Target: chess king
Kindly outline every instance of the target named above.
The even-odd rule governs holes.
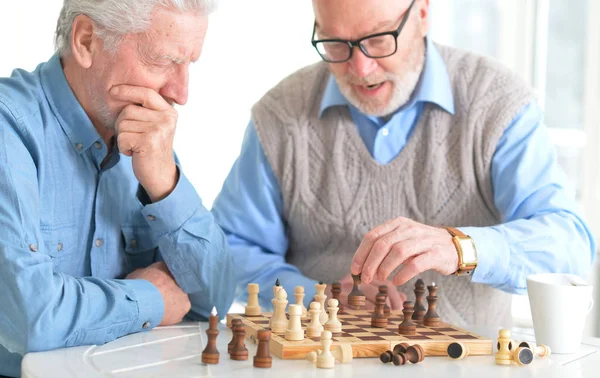
[[[587,276],[594,258],[595,242],[570,193],[542,119],[543,115],[531,89],[513,73],[493,60],[434,42],[428,35],[430,24],[429,0],[313,0],[314,22],[311,42],[322,61],[290,74],[254,105],[240,154],[212,208],[216,219],[226,232],[236,261],[240,293],[250,281],[269,288],[278,277],[287,291],[298,285],[306,287],[305,304],[313,298],[315,281],[341,281],[346,295],[352,286],[350,273],[362,275],[362,291],[373,304],[379,284],[397,285],[398,290],[389,290],[390,306],[397,310],[412,291],[417,274],[428,284],[434,280],[439,287],[437,309],[443,320],[456,325],[492,324],[507,325],[511,317],[511,293],[524,293],[527,275],[539,272],[565,272]],[[269,291],[262,292],[261,304],[271,300]]]

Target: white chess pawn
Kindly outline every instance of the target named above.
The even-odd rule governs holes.
[[[342,323],[338,320],[337,315],[339,309],[338,305],[339,303],[337,299],[329,299],[328,302],[329,308],[328,306],[329,317],[328,321],[325,323],[324,328],[329,331],[333,333],[342,333]]]
[[[319,317],[321,311],[320,302],[311,302],[309,313],[312,321],[308,325],[306,331],[307,337],[320,337],[322,332],[324,329],[320,322]]]
[[[321,312],[319,318],[321,324],[325,324],[328,320],[328,316],[326,310],[325,301],[327,297],[325,294],[324,295],[327,285],[325,284],[319,283],[314,285],[317,293],[316,294],[314,299],[320,303]]]
[[[301,327],[301,322],[300,318],[302,314],[302,309],[300,305],[294,304],[289,305],[289,313],[290,317],[287,328],[285,332],[285,339],[289,341],[300,341],[304,339],[304,331]]]
[[[333,355],[330,350],[332,342],[332,335],[330,331],[323,331],[321,335],[321,353],[317,356],[316,366],[319,368],[325,368],[330,369],[335,366],[335,359]]]

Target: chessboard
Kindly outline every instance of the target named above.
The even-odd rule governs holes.
[[[453,342],[460,342],[468,347],[469,355],[491,355],[493,351],[493,344],[491,340],[442,322],[436,327],[429,327],[417,324],[416,335],[398,335],[398,324],[402,322],[403,316],[402,311],[392,311],[388,319],[388,328],[375,328],[371,327],[372,312],[365,310],[345,310],[343,314],[339,314],[338,318],[342,323],[342,334],[333,334],[333,346],[348,342],[352,347],[354,358],[378,357],[387,350],[392,350],[394,346],[400,343],[419,344],[424,350],[426,356],[447,356],[447,346]],[[286,341],[283,333],[275,334],[271,335],[270,348],[272,354],[282,359],[304,359],[309,352],[321,349],[320,338],[306,338],[301,341]],[[227,325],[231,326],[232,319],[239,318],[246,327],[246,337],[257,344],[257,332],[264,329],[268,329],[271,313],[264,313],[259,316],[247,316],[243,314],[227,314]],[[304,330],[311,319],[302,319],[302,325]]]

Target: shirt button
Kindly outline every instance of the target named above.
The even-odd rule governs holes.
[[[94,144],[95,148],[100,149],[102,148],[102,144],[99,142],[95,142]]]
[[[33,244],[30,244],[29,247],[30,251],[33,252],[38,252],[38,248],[37,245]]]
[[[81,151],[83,149],[83,145],[81,143],[77,143],[79,144],[75,144],[77,145],[75,146],[77,150]]]
[[[133,239],[134,240],[131,240],[130,244],[131,248],[137,248],[138,244],[137,240]]]
[[[149,221],[155,221],[156,219],[156,217],[152,215],[148,215],[147,218]]]
[[[143,322],[142,328],[144,329],[148,329],[150,327],[150,323],[149,322],[145,322],[144,324]]]
[[[62,243],[58,243],[57,247],[57,251],[62,251],[63,249],[63,245]]]
[[[383,128],[382,131],[382,135],[384,136],[388,136],[389,134],[389,130],[387,128]]]
[[[101,239],[96,239],[95,244],[96,247],[101,247],[103,244],[103,240]]]

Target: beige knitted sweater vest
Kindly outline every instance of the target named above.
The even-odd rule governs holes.
[[[409,140],[398,156],[388,164],[380,165],[371,157],[352,120],[346,106],[329,107],[319,119],[320,104],[329,75],[326,64],[320,63],[304,68],[285,79],[269,92],[253,107],[252,118],[266,155],[281,188],[284,215],[289,241],[286,259],[308,277],[327,282],[338,280],[349,273],[351,260],[365,233],[388,220],[401,216],[430,225],[473,226],[487,226],[498,224],[501,218],[494,204],[490,173],[491,160],[504,129],[524,106],[533,100],[533,94],[519,78],[492,60],[449,47],[437,46],[446,64],[453,90],[455,114],[451,115],[436,105],[427,103]],[[491,324],[509,326],[511,317],[511,295],[482,284],[471,283],[471,277],[444,276],[432,271],[419,275],[429,285],[433,280],[439,288],[438,312],[442,320],[459,326]],[[398,289],[408,294],[409,300],[414,300],[414,279]]]

